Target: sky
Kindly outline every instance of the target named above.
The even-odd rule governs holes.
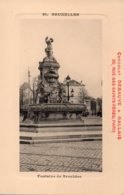
[[[44,49],[46,48],[45,37],[47,36],[54,39],[53,46],[53,54],[57,61],[60,65],[59,74],[59,81],[63,82],[64,78],[68,75],[73,79],[77,81],[83,81],[88,92],[88,94],[94,97],[102,97],[102,88],[101,84],[102,78],[102,24],[101,20],[81,19],[21,19],[20,24],[20,62],[19,66],[20,68],[20,84],[28,80],[27,72],[29,67],[32,78],[39,75],[38,65],[41,60],[45,57],[45,53]]]

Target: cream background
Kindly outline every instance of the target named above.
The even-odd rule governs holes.
[[[1,121],[0,130],[1,134],[0,139],[0,194],[31,194],[76,195],[102,195],[106,194],[115,195],[123,195],[124,193],[124,138],[123,134],[124,126],[122,128],[122,140],[118,141],[115,134],[114,136],[111,132],[111,59],[115,57],[117,52],[120,51],[124,54],[124,37],[123,39],[124,30],[123,26],[124,20],[124,2],[120,0],[116,1],[112,0],[95,0],[79,1],[81,0],[73,1],[46,1],[23,0],[21,1],[4,1],[0,0],[0,16],[1,32],[0,30],[1,44],[0,50],[1,56],[1,63],[0,68],[1,78],[0,87],[1,91],[0,96],[1,104],[0,123]],[[18,100],[18,90],[20,74],[18,63],[19,55],[18,50],[20,46],[19,35],[19,28],[18,21],[16,16],[26,13],[29,14],[34,14],[30,17],[42,17],[37,15],[44,11],[51,12],[79,12],[84,14],[83,18],[101,18],[103,22],[103,87],[104,110],[103,129],[103,173],[82,173],[82,179],[37,179],[37,173],[19,173],[19,148],[18,139],[19,135]],[[122,64],[124,63],[123,56],[122,57]],[[124,100],[124,93],[123,98]]]

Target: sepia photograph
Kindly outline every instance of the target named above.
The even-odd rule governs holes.
[[[20,148],[19,154],[20,158],[20,172],[102,172],[102,116],[102,43],[102,20],[98,19],[78,19],[74,18],[62,19],[48,19],[22,18],[20,21],[20,72],[19,98],[20,134],[19,132]]]
[[[0,90],[1,88],[0,99],[1,104],[0,125],[1,130],[0,151],[0,194],[55,195],[124,195],[124,131],[124,92],[123,88],[124,84],[124,30],[123,26],[124,22],[124,4],[122,0],[99,1],[100,0],[73,0],[69,1],[43,0],[34,1],[20,0],[15,0],[4,1],[0,0],[0,17],[1,29],[0,33],[1,43]]]

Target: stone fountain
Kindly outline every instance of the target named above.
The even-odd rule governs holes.
[[[83,104],[74,104],[70,103],[68,97],[66,93],[65,85],[64,84],[59,82],[59,76],[58,71],[60,67],[59,63],[57,61],[53,55],[53,51],[52,44],[55,41],[51,38],[46,37],[45,41],[47,46],[45,49],[46,56],[43,60],[39,62],[39,66],[38,68],[40,72],[40,77],[39,82],[36,93],[36,104],[32,105],[29,105],[27,112],[27,118],[30,119],[36,123],[40,123],[40,121],[49,120],[60,120],[65,119],[63,120],[76,119],[80,119],[82,115],[85,115],[87,107]]]

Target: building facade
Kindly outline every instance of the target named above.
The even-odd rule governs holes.
[[[67,83],[65,78],[64,82],[63,82],[66,95],[67,99],[68,97],[69,102],[73,104],[73,103],[75,104],[84,103],[84,99],[86,94],[85,85],[81,83],[83,82],[81,82],[79,83],[78,81],[70,79],[71,80]]]

